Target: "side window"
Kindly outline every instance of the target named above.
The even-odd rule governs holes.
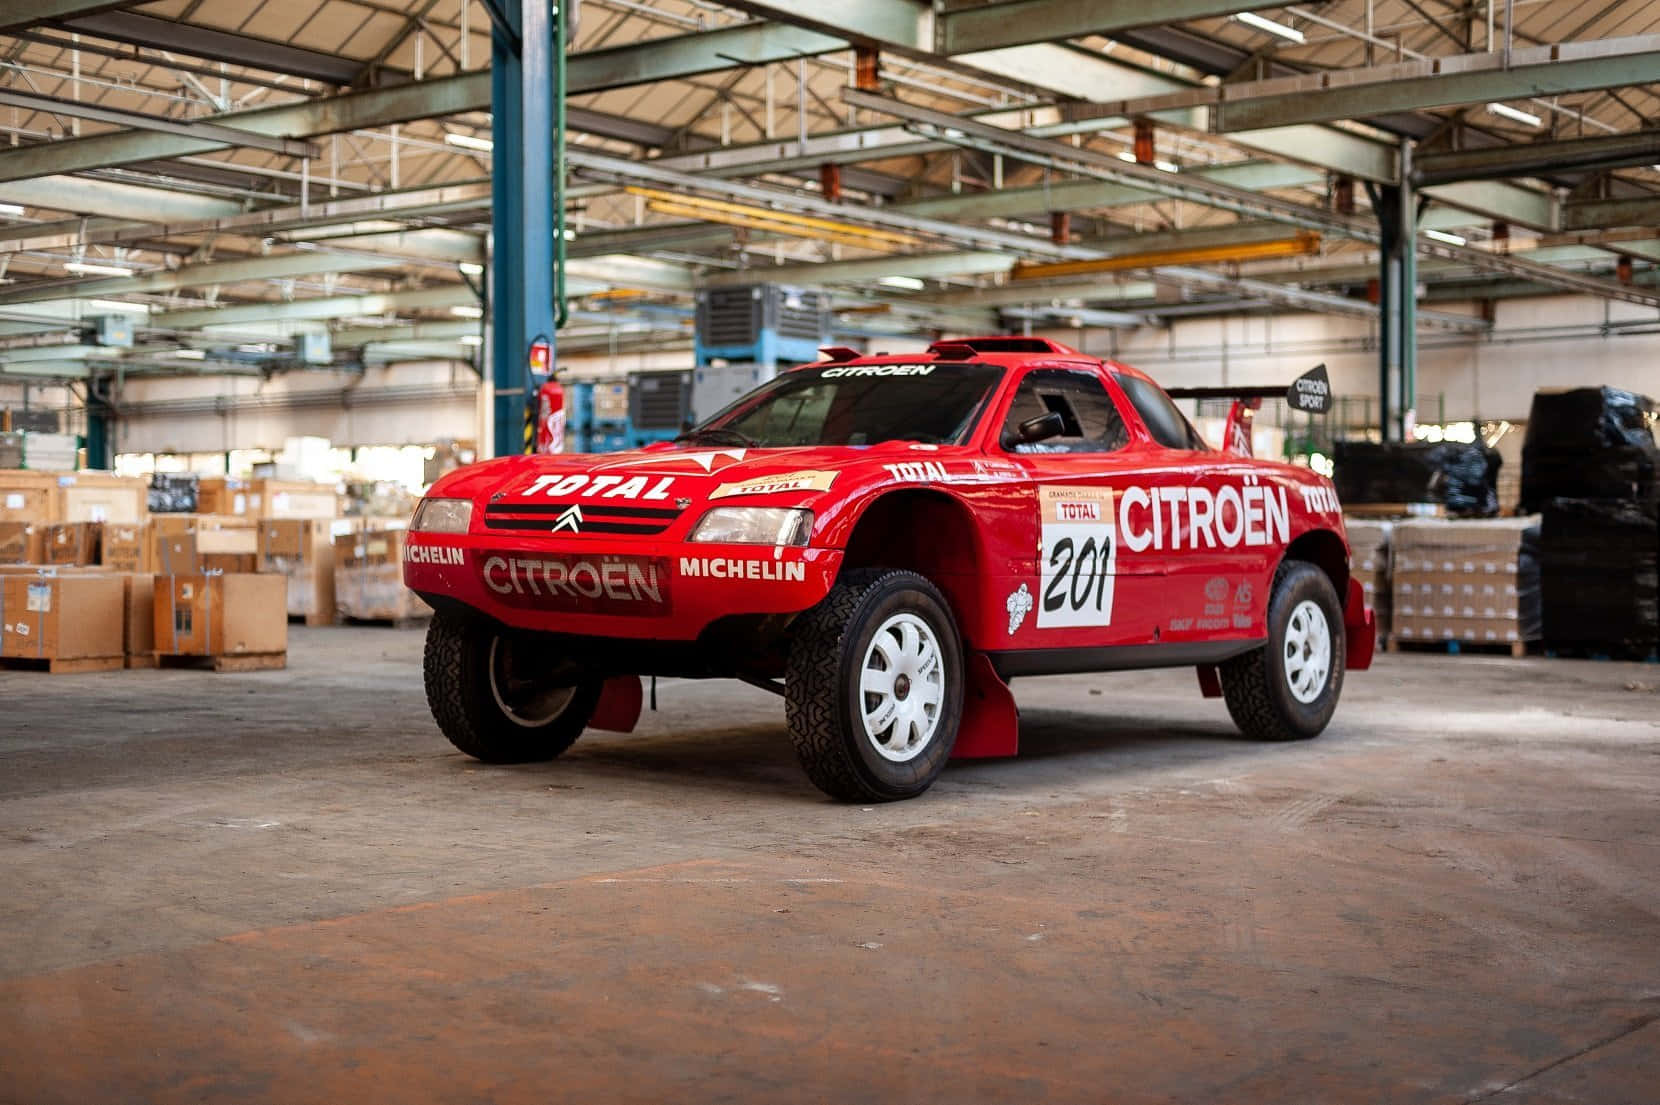
[[[1018,389],[1004,425],[1002,437],[1005,448],[1018,453],[1098,453],[1115,451],[1127,444],[1128,434],[1120,415],[1100,378],[1093,373],[1060,369],[1040,369],[1027,374]],[[1063,434],[1037,443],[1016,443],[1016,430],[1024,422],[1051,412],[1060,414],[1064,425]]]
[[[1208,448],[1196,430],[1163,390],[1138,377],[1118,374],[1117,381],[1141,417],[1154,440],[1165,447],[1179,450],[1202,451]]]

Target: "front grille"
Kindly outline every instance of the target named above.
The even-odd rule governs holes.
[[[607,535],[648,536],[663,533],[680,515],[682,510],[671,508],[630,507],[569,502],[565,503],[488,504],[485,511],[485,526],[494,530],[529,532],[562,536]],[[577,512],[566,522],[565,517],[573,510]]]

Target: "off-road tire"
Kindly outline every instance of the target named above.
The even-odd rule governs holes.
[[[961,719],[965,669],[960,635],[948,601],[928,579],[912,571],[872,568],[845,573],[825,599],[798,620],[792,640],[785,682],[786,712],[791,739],[803,769],[817,787],[832,798],[852,802],[882,802],[913,798],[929,788],[949,760]],[[888,618],[903,611],[924,620],[934,635],[944,667],[944,694],[934,734],[910,762],[898,763],[882,758],[864,731],[860,674],[873,637]]]
[[[1283,741],[1310,739],[1320,734],[1331,721],[1341,690],[1346,659],[1343,613],[1333,583],[1321,569],[1307,561],[1287,560],[1280,565],[1271,587],[1267,617],[1268,641],[1264,646],[1227,661],[1218,667],[1228,713],[1245,736],[1258,740]],[[1293,694],[1286,673],[1284,650],[1291,613],[1304,601],[1313,601],[1325,616],[1330,637],[1330,665],[1324,687],[1310,703],[1299,702]]]
[[[598,702],[602,683],[596,680],[575,684],[575,693],[563,710],[544,725],[530,726],[515,721],[498,702],[490,678],[491,648],[499,629],[481,620],[440,612],[434,614],[428,629],[424,653],[424,681],[428,705],[441,731],[457,749],[481,761],[498,764],[548,761],[566,751],[584,730]]]

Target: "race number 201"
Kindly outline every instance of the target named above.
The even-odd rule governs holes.
[[[1041,536],[1041,586],[1037,615],[1037,627],[1108,626],[1111,622],[1117,545],[1113,493],[1110,488],[1082,486],[1047,486],[1040,488]]]

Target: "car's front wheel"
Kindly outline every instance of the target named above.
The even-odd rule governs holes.
[[[462,752],[489,763],[516,763],[551,760],[570,747],[588,724],[599,698],[602,681],[583,678],[529,635],[506,633],[484,621],[437,612],[429,625],[424,656],[424,683],[429,706],[443,734]]]
[[[866,569],[847,574],[798,624],[790,653],[785,684],[789,732],[800,762],[813,783],[830,796],[847,801],[888,801],[913,797],[925,791],[943,770],[955,743],[962,710],[964,664],[959,633],[947,601],[928,579],[907,570]]]
[[[1224,696],[1230,715],[1244,734],[1255,739],[1280,741],[1312,738],[1322,732],[1332,719],[1341,689],[1346,660],[1343,614],[1332,582],[1320,568],[1307,562],[1287,560],[1278,569],[1270,595],[1267,619],[1269,637],[1265,646],[1225,662],[1219,669]]]

